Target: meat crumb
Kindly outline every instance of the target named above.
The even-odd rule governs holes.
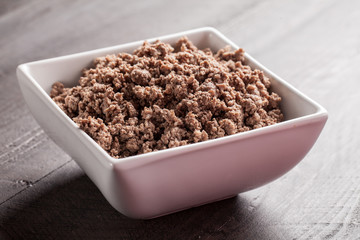
[[[53,84],[50,96],[65,113],[83,130],[114,158],[121,158],[213,139],[271,125],[282,121],[283,115],[279,106],[281,99],[279,95],[270,91],[271,84],[269,78],[264,73],[245,64],[244,50],[240,48],[234,51],[230,47],[226,47],[213,54],[210,49],[200,50],[184,36],[173,47],[158,40],[153,43],[144,42],[142,46],[135,50],[133,54],[123,53],[96,58],[93,67],[83,70],[78,86],[67,88],[59,81]]]

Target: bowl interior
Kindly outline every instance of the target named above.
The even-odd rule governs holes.
[[[26,64],[26,69],[31,78],[49,95],[51,87],[54,82],[58,81],[63,82],[65,86],[69,87],[77,85],[83,68],[90,67],[93,61],[97,57],[115,53],[125,52],[132,53],[132,51],[141,45],[144,41],[137,41],[137,42],[80,53],[56,58],[39,61]],[[286,121],[304,117],[321,111],[322,109],[319,105],[304,95],[267,69],[254,59],[248,54],[246,54],[246,61],[251,66],[263,70],[268,77],[270,77],[272,84],[272,90],[279,94],[283,100],[280,106],[284,114]],[[225,37],[215,29],[211,28],[203,28],[151,39],[148,39],[149,42],[159,39],[172,45],[182,36],[187,36],[199,49],[209,48],[215,51],[228,45],[238,49],[238,46]],[[50,96],[46,97],[51,101]]]

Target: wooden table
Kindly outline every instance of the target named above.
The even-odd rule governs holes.
[[[262,1],[207,1],[206,5],[196,1],[106,1],[92,1],[0,0],[0,239],[360,239],[360,75],[360,5],[358,1],[288,1],[284,0]],[[203,26],[213,26],[219,30],[273,71],[326,108],[329,113],[329,119],[317,143],[303,161],[283,177],[265,186],[230,199],[151,220],[133,220],[121,215],[110,206],[95,186],[71,158],[52,142],[35,121],[22,98],[15,74],[16,67],[21,63],[114,45],[196,28]]]

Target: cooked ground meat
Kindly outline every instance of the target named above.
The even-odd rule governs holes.
[[[83,70],[83,74],[79,81],[79,86],[68,88],[58,81],[53,85],[50,96],[62,110],[104,149],[113,157],[120,158],[184,145],[221,137],[270,125],[280,122],[283,117],[279,105],[281,98],[275,93],[269,91],[271,83],[261,70],[253,69],[244,63],[244,52],[242,48],[232,52],[230,47],[226,47],[213,54],[210,49],[200,50],[184,37],[179,40],[174,47],[160,41],[151,44],[145,41],[142,46],[135,50],[133,54],[125,53],[96,58],[92,68]]]

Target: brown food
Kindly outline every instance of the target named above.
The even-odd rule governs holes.
[[[228,46],[214,54],[209,49],[199,50],[186,38],[181,38],[176,44],[175,49],[169,45],[158,41],[152,44],[146,42],[132,54],[123,53],[101,57],[95,59],[93,68],[83,70],[83,74],[79,81],[80,85],[70,88],[65,88],[63,84],[58,82],[53,85],[50,96],[64,112],[113,157],[118,158],[175,147],[221,137],[270,125],[280,122],[283,117],[279,105],[281,98],[275,93],[269,91],[270,81],[260,70],[252,69],[244,63],[244,52],[241,48],[233,52]]]

